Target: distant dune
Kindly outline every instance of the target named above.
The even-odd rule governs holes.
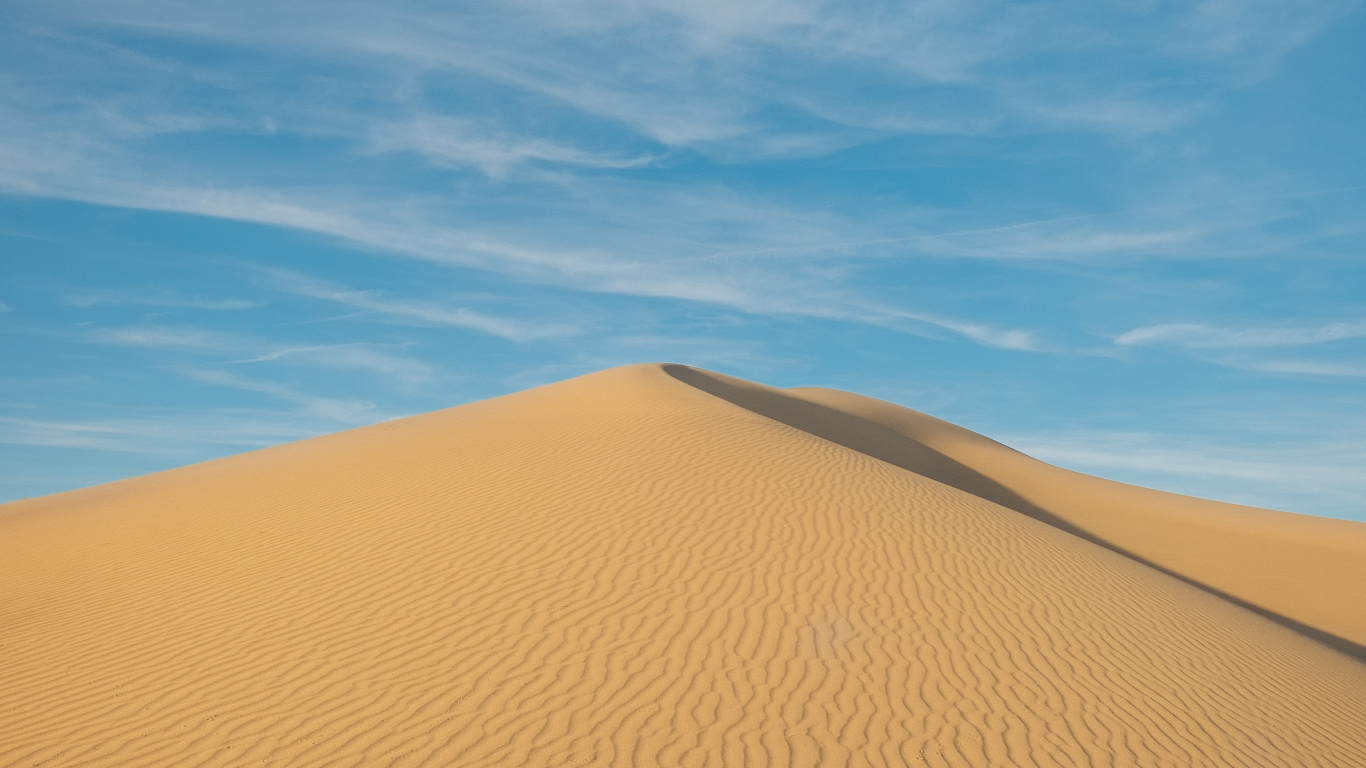
[[[623,367],[487,401],[0,508],[0,766],[1209,766],[1366,767],[1366,525],[1240,507],[1127,486],[1052,467],[957,426],[890,404],[830,389],[779,390],[677,365]]]

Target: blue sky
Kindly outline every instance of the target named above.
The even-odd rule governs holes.
[[[11,2],[0,8],[0,500],[55,492],[484,398],[624,363],[667,360],[697,365],[780,386],[821,385],[858,391],[936,414],[1069,468],[1170,490],[1293,511],[1366,520],[1366,28],[1362,3],[1307,0],[1172,2],[694,2],[579,0],[428,5],[402,2]]]

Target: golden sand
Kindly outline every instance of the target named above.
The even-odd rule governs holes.
[[[1286,766],[1366,766],[1366,608],[1366,525],[1243,508],[1124,486],[1047,466],[963,429],[886,403],[828,390],[775,390],[674,365],[624,367],[484,402],[0,508],[0,766]]]

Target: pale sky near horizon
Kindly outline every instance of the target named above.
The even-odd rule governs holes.
[[[10,0],[0,7],[0,502],[70,489],[493,396],[623,363],[673,360],[780,386],[830,386],[884,398],[948,419],[1062,466],[1150,487],[1291,511],[1366,520],[1366,10],[1361,2],[1297,0],[1174,2],[690,2],[579,0],[466,4]]]

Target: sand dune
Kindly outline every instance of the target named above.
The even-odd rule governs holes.
[[[1041,464],[953,425],[867,398],[823,390],[778,391],[687,368],[647,365],[621,368],[475,404],[0,508],[0,765],[899,766],[1366,766],[1366,664],[1351,655],[1363,640],[1362,610],[1351,599],[1366,560],[1362,526],[1192,500],[1097,480]]]

